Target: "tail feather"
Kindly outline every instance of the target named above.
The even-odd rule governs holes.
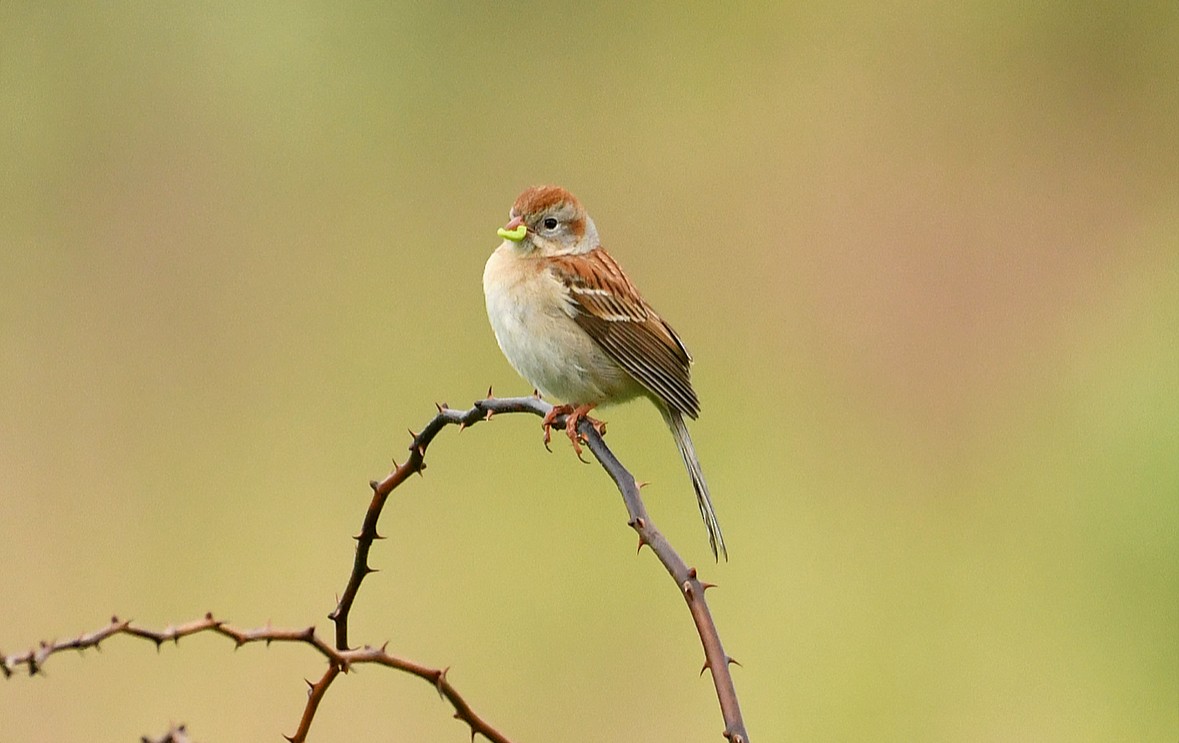
[[[682,415],[679,411],[660,405],[661,412],[672,433],[689,474],[696,494],[700,513],[707,529],[711,548],[716,559],[723,555],[728,560],[727,551],[723,537],[695,449]]]

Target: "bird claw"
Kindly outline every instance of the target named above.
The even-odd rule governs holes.
[[[590,462],[583,457],[581,448],[576,441],[573,445],[575,450],[576,455],[580,462],[584,464],[590,464]]]
[[[567,415],[565,428],[574,450],[579,460],[586,464],[590,463],[582,455],[582,449],[581,444],[587,442],[578,430],[578,425],[583,418],[588,421],[593,429],[600,435],[605,432],[605,422],[592,418],[588,414],[596,405],[589,404],[578,406]]]
[[[546,449],[551,453],[552,451],[550,444],[551,440],[551,431],[554,419],[562,415],[567,415],[573,412],[573,408],[569,405],[559,405],[551,408],[545,415],[542,420],[542,428],[544,432],[543,442]]]
[[[551,430],[554,424],[554,420],[562,415],[566,416],[564,428],[567,435],[579,460],[585,463],[589,463],[583,456],[582,444],[587,442],[577,429],[581,419],[587,420],[599,435],[604,435],[606,428],[605,422],[588,416],[588,412],[593,409],[596,405],[582,405],[575,407],[567,404],[552,407],[542,420],[542,427],[544,431],[544,445],[551,453]]]

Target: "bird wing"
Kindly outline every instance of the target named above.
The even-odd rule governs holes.
[[[549,259],[551,270],[567,289],[573,318],[583,330],[648,391],[668,406],[694,419],[699,415],[700,404],[690,382],[691,356],[676,333],[643,299],[612,257],[599,247],[584,254],[555,256]]]

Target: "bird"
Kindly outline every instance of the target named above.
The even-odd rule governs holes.
[[[584,417],[602,434],[605,424],[587,415],[594,408],[645,397],[655,405],[671,432],[691,480],[715,560],[729,555],[685,418],[697,419],[701,406],[690,380],[691,355],[677,333],[643,298],[616,260],[602,247],[595,224],[577,198],[560,186],[546,185],[525,189],[513,203],[507,223],[496,232],[503,240],[486,262],[483,279],[487,313],[498,344],[511,366],[544,396],[565,401],[549,410],[542,423],[547,447],[554,418],[566,415],[565,431],[579,456],[577,425]]]

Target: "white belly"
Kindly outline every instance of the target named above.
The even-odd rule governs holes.
[[[575,404],[599,404],[621,401],[635,397],[641,390],[637,383],[608,356],[573,320],[572,308],[564,297],[564,287],[535,259],[520,257],[513,252],[513,245],[506,243],[489,257],[484,274],[484,287],[487,310],[498,344],[511,365],[531,384],[547,396]]]

